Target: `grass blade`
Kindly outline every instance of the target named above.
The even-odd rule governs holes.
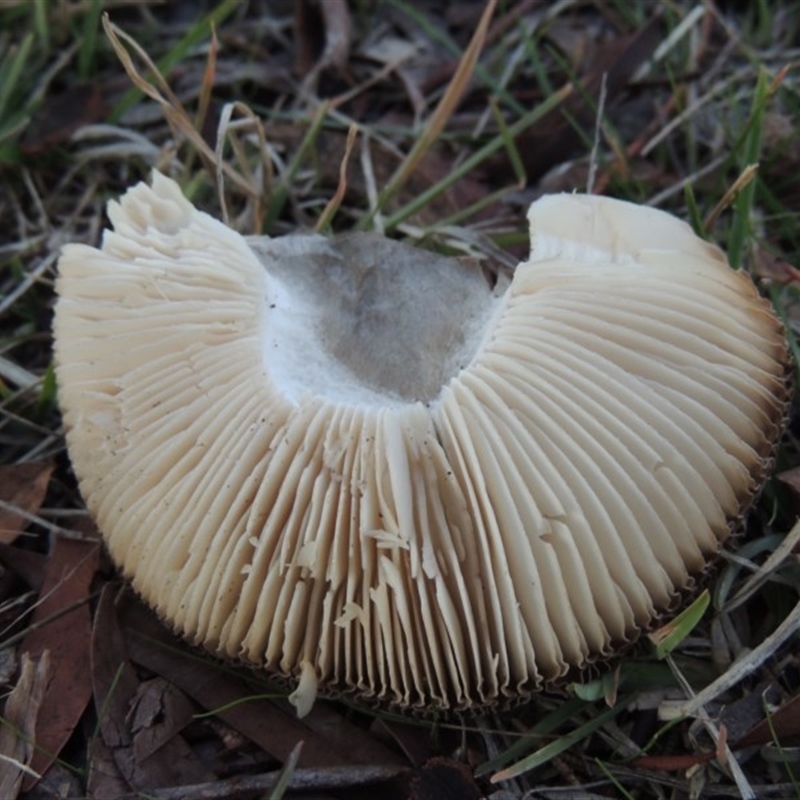
[[[504,147],[507,136],[517,136],[563,102],[572,93],[572,84],[567,84],[537,107],[508,127],[507,131],[499,134],[465,160],[447,176],[386,219],[385,226],[387,232],[395,228],[409,217],[416,213],[460,179],[467,175],[489,157]]]
[[[736,270],[742,266],[746,244],[751,234],[751,217],[755,200],[756,182],[749,180],[738,194],[734,203],[734,217],[727,249],[730,263]],[[747,133],[739,160],[741,170],[745,170],[750,165],[757,165],[760,157],[764,117],[766,105],[770,98],[768,77],[766,71],[760,70],[751,108],[751,112]]]
[[[442,132],[461,100],[472,76],[484,44],[490,21],[498,0],[489,0],[471,40],[447,89],[421,134],[408,154],[379,195],[377,206],[363,222],[367,224],[375,214],[383,209],[388,201],[405,183]]]
[[[509,767],[492,775],[490,781],[495,783],[517,777],[544,765],[560,754],[599,729],[623,710],[627,704],[629,698],[624,698],[614,708],[605,710],[588,722],[580,726],[570,733],[564,735]]]

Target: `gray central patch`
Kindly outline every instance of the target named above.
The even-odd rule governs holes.
[[[307,361],[318,374],[298,375],[299,365],[284,363],[293,378],[306,384],[305,389],[325,394],[324,371],[331,369],[328,386],[340,385],[342,368],[362,387],[406,401],[430,401],[438,395],[443,385],[475,357],[498,302],[476,262],[445,257],[372,233],[354,233],[333,240],[317,235],[297,235],[275,239],[252,239],[248,241],[275,283],[267,327],[274,335],[270,351],[298,347],[292,358]],[[338,366],[326,365],[311,353],[316,347]]]

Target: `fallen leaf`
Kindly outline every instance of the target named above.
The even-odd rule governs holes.
[[[733,745],[736,749],[775,742],[781,743],[790,738],[800,736],[800,693],[798,693],[776,709],[770,712],[769,719],[765,719],[758,723],[745,735],[736,741]]]
[[[800,284],[800,271],[789,262],[775,255],[762,247],[756,247],[753,265],[753,275],[759,279],[772,281],[780,285]]]
[[[51,474],[54,468],[53,462],[31,462],[0,466],[0,501],[10,506],[14,506],[29,515],[37,514],[44,499]],[[0,507],[0,542],[11,544],[30,523],[29,518],[6,507]]]
[[[98,710],[100,732],[107,749],[99,752],[100,760],[92,766],[95,772],[102,770],[91,788],[96,791],[101,778],[107,776],[106,787],[112,789],[111,781],[120,783],[107,764],[108,750],[121,777],[134,791],[144,793],[162,787],[177,787],[210,781],[214,776],[203,765],[174,726],[167,722],[161,734],[154,737],[143,734],[137,749],[137,735],[154,722],[152,700],[143,700],[148,691],[142,688],[136,671],[129,660],[122,632],[117,619],[117,598],[119,587],[110,583],[103,590],[95,617],[91,646],[93,686],[96,706]],[[137,700],[145,704],[137,718]],[[157,746],[153,747],[153,739],[157,739]],[[115,800],[113,796],[102,800]]]
[[[18,796],[24,775],[31,775],[30,763],[38,742],[36,738],[37,719],[48,680],[50,659],[46,651],[36,660],[26,654],[22,656],[20,677],[15,687],[7,698],[3,716],[4,723],[0,729],[0,796],[5,800],[13,800]]]
[[[794,467],[779,473],[775,476],[779,481],[787,486],[790,491],[787,506],[796,512],[800,506],[800,467]],[[786,310],[788,319],[797,319],[799,316],[797,308],[791,308],[787,307]],[[800,287],[800,282],[797,283]]]
[[[414,766],[420,766],[432,756],[431,739],[429,732],[426,728],[413,723],[390,718],[377,717],[372,721],[371,730],[384,739],[388,737],[401,749],[409,763]]]
[[[90,800],[118,800],[129,793],[129,786],[121,774],[115,762],[112,749],[105,742],[102,736],[97,736],[93,730],[88,750],[87,781],[87,790]]]
[[[83,777],[77,769],[65,763],[56,762],[48,768],[47,773],[41,777],[33,791],[26,793],[24,800],[62,800],[68,798],[83,798],[85,794],[83,783]]]
[[[139,684],[137,695],[133,702],[132,715],[133,747],[136,760],[142,762],[162,747],[184,729],[194,719],[195,707],[183,692],[163,678],[158,677]]]
[[[90,797],[96,800],[117,800],[129,793],[130,787],[115,759],[115,748],[130,744],[130,739],[125,736],[124,718],[127,711],[126,700],[135,693],[135,675],[132,667],[127,661],[121,634],[117,625],[113,604],[118,585],[108,584],[103,588],[94,619],[91,649],[91,673],[95,708],[98,717],[99,735],[94,734],[88,750],[88,773],[87,786]]]
[[[91,645],[91,670],[94,700],[97,711],[100,733],[105,743],[112,749],[131,746],[133,738],[126,719],[130,707],[136,695],[139,683],[135,670],[129,660],[121,630],[118,624],[115,606],[119,585],[109,584],[103,588],[95,614]]]
[[[404,764],[401,757],[340,716],[332,720],[330,710],[317,706],[302,722],[297,719],[293,708],[288,703],[252,697],[254,692],[244,681],[195,655],[169,634],[157,620],[138,603],[126,597],[120,604],[119,611],[128,651],[132,660],[179,686],[187,695],[241,733],[278,761],[285,763],[298,741],[305,741],[300,763],[304,767],[342,766],[354,763],[356,758],[363,758],[366,763]]]
[[[31,630],[23,641],[20,650],[35,658],[49,651],[53,663],[57,665],[49,679],[39,713],[36,732],[37,748],[31,762],[32,768],[41,775],[53,763],[80,720],[91,697],[89,649],[91,640],[91,619],[88,601],[91,584],[99,564],[100,546],[95,542],[57,538],[49,555],[40,597],[31,621]],[[25,784],[26,791],[36,781],[26,777]]]
[[[47,567],[47,556],[36,552],[5,544],[0,542],[0,562],[35,591],[40,591],[44,578],[45,571]]]
[[[753,685],[739,696],[725,702],[716,715],[715,720],[719,726],[724,725],[728,733],[728,740],[733,748],[738,747],[738,742],[751,733],[765,717],[765,704],[769,702],[773,707],[778,705],[781,695],[776,681],[766,680]]]

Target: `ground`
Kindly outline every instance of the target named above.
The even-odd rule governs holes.
[[[582,680],[505,711],[417,717],[337,702],[321,702],[299,722],[280,685],[209,658],[174,638],[136,601],[101,548],[71,472],[58,407],[50,334],[59,251],[66,242],[99,243],[107,202],[157,168],[175,177],[194,204],[245,234],[280,235],[300,228],[328,233],[373,228],[432,249],[479,258],[489,272],[510,268],[528,252],[525,209],[547,191],[591,191],[662,208],[690,222],[698,234],[724,247],[733,268],[746,270],[783,321],[792,354],[797,354],[800,241],[800,83],[800,4],[793,2],[566,2],[455,0],[0,0],[0,679],[6,689],[0,747],[0,796],[126,798],[410,798],[800,798],[797,636],[800,584],[796,423],[791,412],[766,484],[736,540],[704,579],[708,589],[680,617]]]

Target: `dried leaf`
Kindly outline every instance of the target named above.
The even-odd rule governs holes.
[[[0,501],[9,506],[14,506],[29,515],[36,514],[41,507],[54,466],[53,462],[31,462],[0,466]],[[0,542],[11,544],[30,523],[29,518],[6,507],[0,507]]]
[[[136,672],[128,659],[122,633],[117,620],[116,587],[109,585],[104,588],[96,614],[92,640],[92,673],[96,706],[98,710],[101,735],[121,776],[137,792],[146,792],[164,786],[184,786],[210,780],[213,776],[200,762],[182,737],[171,732],[169,722],[160,735],[151,738],[144,734],[137,749],[137,733],[141,733],[148,716],[147,709],[143,709],[137,720],[136,703],[144,695]],[[158,740],[158,748],[153,748],[153,738]],[[94,768],[103,767],[99,762]]]
[[[117,800],[126,796],[129,792],[129,786],[121,774],[115,762],[112,749],[105,742],[101,736],[93,736],[88,749],[88,768],[87,789],[90,800]]]
[[[311,712],[303,718],[303,723],[315,733],[333,743],[341,744],[346,742],[346,754],[350,763],[407,766],[408,759],[394,750],[389,748],[379,739],[347,719],[334,705],[321,702],[315,704]],[[294,709],[285,701],[277,699],[271,702],[287,713],[294,713]],[[417,735],[427,739],[427,729],[416,726]],[[309,759],[304,759],[304,763],[308,764]]]
[[[194,718],[195,708],[183,692],[174,685],[159,677],[140,684],[133,706],[132,728],[134,736],[133,747],[136,760],[140,763],[158,750],[184,729]]]
[[[64,763],[56,762],[48,768],[47,773],[41,777],[34,790],[25,795],[24,800],[62,800],[66,798],[83,798],[85,794],[82,777],[76,769]]]
[[[243,681],[198,658],[173,637],[139,604],[127,598],[120,605],[120,617],[130,655],[133,660],[177,685],[190,697],[243,734],[275,759],[285,763],[298,741],[305,742],[300,762],[304,768],[352,764],[357,756],[369,763],[397,763],[399,757],[337,714],[335,725],[328,712],[318,704],[302,722],[298,721],[292,708],[285,702],[282,707],[263,698],[252,698],[253,692]]]
[[[739,748],[738,742],[747,735],[761,722],[765,719],[765,708],[768,704],[776,708],[783,695],[777,682],[773,680],[765,680],[752,685],[748,690],[731,700],[727,699],[716,714],[714,706],[710,706],[717,722],[725,727],[727,731],[727,737],[732,747]]]
[[[800,736],[800,694],[799,692],[778,708],[770,712],[769,719],[764,719],[756,725],[744,736],[735,743],[736,749],[758,745],[762,745],[772,742],[784,742],[790,738]]]
[[[415,766],[419,766],[428,760],[432,754],[432,744],[429,730],[416,724],[395,719],[376,717],[372,724],[371,729],[383,739],[390,738],[404,754],[409,763]]]
[[[792,489],[794,493],[800,496],[800,467],[794,467],[794,468],[778,473],[776,477]]]
[[[118,747],[131,746],[132,740],[125,721],[129,702],[135,695],[137,684],[135,672],[128,661],[114,610],[114,597],[117,587],[111,584],[104,586],[95,615],[91,642],[91,672],[95,705],[99,725],[100,735],[90,749],[90,772],[89,789],[94,797],[113,800],[124,795],[130,786],[116,762],[115,753]]]
[[[91,696],[89,649],[91,640],[91,620],[88,600],[91,584],[99,563],[100,547],[98,543],[78,540],[56,539],[48,559],[40,600],[34,612],[30,632],[21,644],[21,652],[37,657],[48,651],[57,667],[48,683],[39,714],[36,732],[37,749],[30,763],[36,772],[42,775],[53,762],[79,723]],[[25,789],[35,782],[26,778]]]
[[[29,765],[37,744],[36,735],[37,719],[49,676],[50,655],[46,651],[37,661],[23,653],[20,678],[7,700],[3,715],[4,723],[0,730],[0,797],[10,800],[16,798],[20,790],[24,775],[39,777],[36,773],[32,773]]]
[[[40,591],[42,585],[47,564],[47,556],[33,551],[23,549],[19,547],[0,543],[0,562],[35,591]]]

